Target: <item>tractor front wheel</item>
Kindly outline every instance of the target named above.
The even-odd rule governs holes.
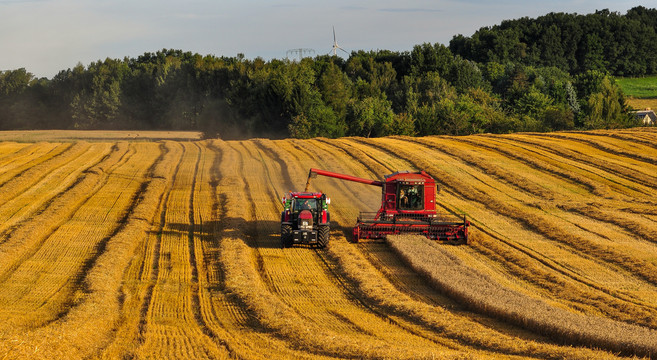
[[[292,239],[292,227],[291,225],[283,224],[285,225],[281,225],[281,234],[280,238],[281,242],[281,248],[291,247],[293,242]]]
[[[320,248],[324,248],[328,245],[329,241],[329,235],[330,229],[328,225],[320,225],[318,229],[318,239],[317,243]]]

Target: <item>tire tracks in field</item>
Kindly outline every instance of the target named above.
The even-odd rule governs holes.
[[[71,308],[66,317],[50,326],[40,328],[28,334],[35,339],[49,339],[37,345],[40,351],[30,357],[49,358],[98,358],[102,349],[110,343],[110,336],[119,332],[121,325],[127,321],[121,309],[124,305],[125,274],[129,269],[133,255],[146,241],[148,231],[157,215],[167,185],[173,158],[168,148],[160,146],[160,155],[157,159],[149,156],[153,164],[144,176],[148,181],[148,185],[131,211],[131,215],[127,221],[106,245],[106,250],[101,254],[85,277],[85,283],[88,287],[88,292],[80,303]],[[23,346],[23,352],[30,352],[35,348],[34,343],[40,340],[36,340]],[[151,154],[151,147],[147,148],[142,147],[141,151]],[[60,336],[59,341],[53,341],[53,336]]]
[[[56,151],[61,152],[70,146],[70,144],[61,144],[41,142],[40,143],[34,144],[22,149],[8,157],[6,161],[0,162],[0,185],[2,185],[13,178],[14,178],[21,172],[46,160],[52,156],[52,152]],[[62,147],[64,149],[58,149],[58,147]]]
[[[83,155],[90,147],[89,143],[80,142],[71,145],[60,153],[36,165],[30,167],[8,180],[0,186],[0,204],[6,205],[6,203],[18,196],[39,182],[50,174],[56,171],[61,167],[65,166],[69,162],[73,162]]]
[[[426,338],[435,340],[439,333],[443,341],[437,341],[445,345],[445,338],[475,349],[491,351],[500,354],[550,358],[568,357],[573,358],[587,358],[600,355],[592,355],[585,350],[574,350],[549,344],[542,344],[530,341],[518,341],[518,336],[536,341],[538,337],[524,330],[509,330],[507,326],[490,317],[486,320],[480,318],[474,319],[474,313],[469,313],[470,318],[464,321],[461,315],[452,315],[434,302],[423,302],[413,297],[414,291],[407,295],[400,290],[408,287],[391,285],[398,279],[392,279],[382,274],[375,264],[369,263],[375,268],[369,271],[366,266],[358,261],[358,257],[350,251],[351,244],[345,246],[340,243],[339,250],[331,250],[335,245],[329,247],[330,257],[335,257],[340,264],[338,268],[346,272],[345,275],[354,288],[370,306],[374,306],[395,322],[395,318],[389,314],[394,314],[404,321],[428,329],[430,333],[424,333]],[[309,153],[327,153],[320,147],[320,152],[314,147]],[[380,282],[372,281],[375,279],[388,279]],[[363,278],[361,271],[369,275]],[[366,255],[361,261],[368,261]],[[362,246],[357,253],[362,252]],[[433,288],[430,292],[437,292]],[[491,325],[491,320],[496,322]]]
[[[169,179],[164,173],[153,177],[166,182],[154,217],[142,246],[143,251],[137,253],[131,263],[140,262],[135,277],[126,279],[120,290],[122,299],[129,298],[138,298],[128,303],[121,301],[122,322],[116,326],[115,337],[110,344],[103,348],[104,358],[108,352],[111,357],[135,357],[135,341],[139,340],[142,344],[147,324],[147,315],[151,302],[154,284],[157,280],[159,268],[160,244],[165,222],[166,210],[173,185],[182,161],[182,151],[179,144],[171,142],[163,142],[160,147],[164,151],[174,157],[171,163],[176,165],[171,167]],[[129,285],[133,281],[138,281],[145,284],[143,289],[137,286]],[[152,248],[149,239],[154,237]],[[118,341],[122,345],[117,345]]]
[[[193,143],[198,152],[195,164],[191,185],[192,190],[190,193],[188,207],[189,205],[188,216],[189,220],[187,236],[188,240],[189,259],[192,266],[191,273],[191,282],[196,285],[192,291],[192,309],[194,318],[202,333],[211,338],[216,338],[217,334],[213,333],[205,322],[201,313],[200,296],[200,287],[202,286],[199,280],[199,264],[197,259],[195,239],[195,235],[197,231],[196,226],[194,196],[196,190],[199,167],[201,163],[203,150],[197,143]],[[202,226],[202,219],[199,225]]]
[[[559,272],[578,282],[588,286],[593,284],[578,276],[568,269],[559,266],[555,266],[551,261],[547,261],[540,256],[519,245],[514,245],[513,248],[533,258],[541,259],[540,263],[543,263],[550,268],[559,269]],[[622,295],[617,292],[609,290],[605,291],[603,286],[597,286],[595,288],[619,299],[619,301],[631,303],[644,309],[649,309],[652,313],[654,310],[654,306],[645,303],[637,299],[632,299],[630,296]],[[459,190],[457,194],[462,197],[481,203],[484,207],[489,207],[494,201],[484,196],[482,200],[477,196],[472,196]],[[388,148],[390,144],[384,145],[377,143],[365,142],[366,145],[392,152],[398,155],[404,151],[394,151]],[[590,260],[599,261],[596,257],[589,254],[586,247],[580,246],[581,249],[574,248],[573,250],[578,251],[581,255]],[[507,211],[504,215],[509,216],[523,224],[528,224],[523,218]],[[607,264],[611,259],[611,263],[622,268],[626,264],[620,263],[611,256],[607,256],[605,260]],[[443,179],[448,179],[449,186],[454,186],[458,189],[458,185],[452,181],[449,181],[449,177],[445,176],[436,177],[436,173],[432,175],[436,178]],[[511,245],[511,242],[503,239],[498,236],[486,231],[489,235],[493,235],[493,238],[497,239]],[[554,239],[554,236],[545,233],[539,229],[535,229],[545,236]],[[532,224],[529,229],[536,228]],[[415,167],[422,164],[415,163]],[[496,207],[490,210],[497,211]],[[409,157],[408,161],[413,161]],[[559,238],[555,240],[561,242]],[[628,273],[632,273],[631,269]]]
[[[196,247],[197,226],[194,214],[194,197],[202,155],[202,148],[196,142],[182,143],[183,149],[176,167],[175,173],[161,209],[160,218],[153,248],[157,255],[152,256],[153,260],[144,300],[141,307],[138,331],[141,340],[135,353],[143,355],[155,351],[160,356],[209,357],[226,357],[225,342],[210,329],[201,312],[201,293]]]
[[[545,134],[540,134],[540,136],[579,142],[588,144],[593,147],[612,154],[630,158],[642,162],[653,165],[657,165],[657,156],[642,155],[642,154],[629,151],[625,149],[621,148],[617,145],[613,144],[597,142],[593,140],[582,137],[577,137],[571,136],[567,133],[547,133]],[[591,134],[586,134],[588,138]]]
[[[171,190],[179,173],[180,166],[182,162],[182,151],[178,158],[172,177],[167,186],[164,197],[161,201],[159,221],[156,232],[156,240],[153,251],[149,274],[148,283],[145,296],[141,308],[141,319],[138,333],[143,334],[146,323],[147,313],[151,303],[153,290],[155,284],[158,278],[159,270],[160,254],[161,238],[166,220],[167,205],[171,194]],[[144,262],[142,267],[140,269],[138,278],[143,280],[145,269],[148,264]]]
[[[397,152],[391,152],[397,154],[399,153]],[[356,160],[358,160],[357,158]]]
[[[541,140],[548,141],[554,140],[550,137],[535,136],[531,139],[518,136],[512,136],[509,143],[523,144],[543,151],[549,154],[553,154],[564,159],[570,159],[579,163],[586,164],[597,169],[601,169],[622,179],[653,189],[657,189],[657,176],[650,175],[650,172],[643,172],[623,165],[610,162],[596,157],[592,157],[588,154],[567,148],[563,145],[554,143],[544,144],[540,142]],[[632,190],[640,195],[652,196],[652,194],[643,189],[605,177],[605,179],[618,185]],[[557,141],[565,142],[563,138]],[[626,195],[636,197],[636,195],[630,194]]]
[[[61,193],[48,201],[30,218],[13,226],[9,235],[3,242],[13,245],[11,249],[4,247],[0,253],[0,264],[4,265],[0,270],[0,283],[5,282],[24,260],[34,255],[40,248],[47,237],[54,232],[62,225],[72,218],[78,208],[99,191],[108,181],[110,172],[117,167],[127,162],[134,153],[126,144],[125,149],[121,150],[115,145],[114,150],[95,165],[82,173],[77,180]]]
[[[242,207],[241,213],[249,219],[244,218],[231,220],[227,219],[230,223],[226,226],[238,231],[238,235],[246,245],[250,252],[247,256],[250,260],[250,264],[241,266],[253,266],[258,278],[263,284],[263,291],[268,293],[260,295],[266,298],[270,296],[280,301],[282,306],[290,307],[288,303],[284,302],[280,297],[275,295],[276,289],[264,270],[264,261],[258,247],[257,233],[258,233],[257,225],[254,221],[258,218],[254,207],[255,203],[249,183],[245,177],[238,182],[231,182],[226,174],[226,179],[231,185],[231,192],[239,186],[241,191],[234,192],[233,196],[239,194],[246,198],[246,202],[240,201],[239,207],[248,204],[248,208]],[[305,339],[289,339],[288,336],[293,335],[296,329],[292,326],[288,329],[287,324],[280,324],[275,322],[269,316],[259,313],[263,310],[255,300],[246,294],[242,293],[234,286],[227,283],[226,287],[238,305],[247,310],[247,314],[261,326],[271,331],[289,346],[302,351],[306,351],[313,356],[335,356],[331,350],[300,345],[299,340],[303,341]],[[244,166],[245,162],[244,155],[236,148],[237,144],[232,142],[225,145],[237,156],[236,174],[246,174]],[[225,282],[233,281],[230,276],[234,273],[231,270],[232,264],[222,263],[226,278]],[[223,198],[228,202],[236,201],[226,193]],[[294,311],[294,316],[299,316],[299,320],[308,321],[308,319]],[[244,148],[243,142],[238,143]],[[277,312],[282,311],[277,308]],[[281,314],[277,316],[286,316]],[[224,202],[224,210],[226,207]]]
[[[2,280],[13,288],[21,291],[2,299],[11,304],[17,301],[17,309],[29,309],[29,305],[35,307],[32,317],[22,317],[20,321],[27,324],[31,318],[41,314],[37,321],[42,327],[65,316],[69,307],[75,304],[86,295],[84,285],[85,273],[91,269],[98,256],[102,256],[109,241],[121,228],[119,221],[127,221],[130,217],[123,211],[136,204],[137,197],[133,197],[135,192],[146,190],[143,181],[134,180],[138,172],[144,177],[148,168],[139,168],[137,163],[144,160],[143,156],[131,157],[106,172],[107,176],[98,183],[89,186],[100,185],[97,190],[87,193],[64,221],[39,240],[39,245],[29,250],[29,256],[23,256],[21,261],[14,264],[11,271],[3,274]],[[120,210],[115,211],[111,221],[102,219],[103,211],[99,208],[106,193],[124,198]],[[31,289],[23,283],[32,278],[41,280],[51,277],[50,285]],[[99,225],[88,228],[78,226],[79,222],[88,218],[97,220]],[[65,238],[72,235],[89,237],[85,243],[73,240],[67,243]],[[114,172],[123,166],[133,174],[124,175]],[[149,168],[157,157],[153,155],[145,165]],[[41,292],[43,298],[36,301],[32,298]],[[75,263],[67,257],[79,254],[80,258],[76,257]],[[139,155],[135,148],[131,153]],[[122,182],[125,187],[119,187]],[[59,289],[52,288],[59,285]]]
[[[37,183],[25,190],[19,195],[4,203],[0,208],[0,238],[6,236],[8,230],[13,228],[18,223],[33,215],[33,213],[38,211],[43,205],[62,193],[66,189],[70,187],[82,173],[97,165],[100,162],[113,150],[111,144],[94,144],[79,156],[54,170]]]
[[[313,249],[324,265],[324,270],[329,273],[336,286],[340,287],[353,301],[358,303],[364,308],[376,315],[380,318],[384,319],[416,336],[423,337],[440,345],[446,346],[444,342],[438,341],[435,336],[428,335],[398,320],[370,304],[359,292],[356,285],[348,281],[348,279],[336,269],[337,266],[332,259],[328,258],[325,251],[318,249]],[[282,170],[285,184],[290,188],[294,188],[288,166],[273,149],[258,141],[256,143],[264,153],[277,162]],[[349,319],[340,314],[336,314],[339,319],[351,323]],[[275,183],[268,172],[269,183]],[[306,151],[306,155],[311,157],[311,153]],[[362,332],[368,332],[365,328]]]
[[[400,324],[398,319],[395,319],[373,308],[359,297],[346,283],[344,278],[337,272],[331,260],[321,254],[321,251],[309,251],[305,248],[293,248],[284,250],[274,250],[277,251],[284,251],[287,259],[293,259],[298,263],[307,261],[295,255],[301,255],[309,260],[316,257],[308,271],[319,271],[325,274],[321,277],[331,282],[337,291],[332,297],[334,302],[342,303],[342,301],[352,304],[358,312],[368,313],[376,318],[395,325],[396,329],[392,328],[386,331],[386,335],[382,334],[376,327],[363,327],[362,321],[354,320],[354,314],[348,312],[356,310],[348,310],[341,304],[341,310],[337,313],[331,312],[331,305],[326,308],[322,307],[322,311],[331,316],[336,321],[345,323],[345,326],[341,327],[330,326],[336,330],[346,334],[356,332],[362,334],[369,334],[375,338],[388,342],[396,336],[401,336],[402,332],[409,339],[414,337],[434,344],[440,347],[445,347],[444,342],[435,341],[435,337],[429,336],[420,333],[414,329],[410,329],[408,325],[404,325]],[[273,290],[277,292],[284,302],[291,306],[299,314],[298,304],[289,302],[286,298],[294,295],[275,286]],[[266,190],[272,198],[276,197],[275,191],[273,185],[275,182],[269,173],[264,175],[269,179],[264,181]],[[269,151],[263,149],[262,143],[260,143],[260,149],[256,149],[256,153],[251,153],[256,159]],[[325,318],[326,316],[313,315],[310,317],[303,316],[310,322],[316,322],[320,318]],[[275,161],[271,163],[276,163],[282,167],[281,172],[288,171],[287,166],[283,166],[284,162]],[[264,167],[267,167],[267,163],[262,157],[261,161]],[[304,307],[304,311],[309,313],[313,310]],[[279,280],[273,279],[273,284],[277,284]],[[342,294],[342,295],[336,298],[338,292]],[[313,270],[315,266],[319,266],[317,270]],[[300,274],[305,271],[299,269]],[[326,292],[330,288],[324,288]],[[266,174],[270,170],[265,170]],[[287,177],[284,175],[279,178]],[[266,269],[260,269],[268,272]],[[343,300],[339,298],[344,297]]]
[[[128,226],[130,218],[134,218],[136,208],[142,202],[144,195],[147,190],[151,178],[154,171],[165,158],[169,151],[162,145],[160,145],[160,154],[150,166],[146,172],[147,175],[143,178],[137,191],[133,193],[129,202],[129,206],[125,209],[116,226],[109,235],[105,237],[95,245],[92,252],[94,255],[85,262],[80,271],[79,279],[75,285],[84,285],[83,292],[89,292],[88,284],[85,284],[83,279],[88,271],[96,265],[99,257],[103,255],[109,241],[110,241]],[[115,206],[120,194],[111,206],[110,210]],[[110,211],[108,211],[104,219],[105,221]],[[135,173],[130,181],[134,181]],[[141,219],[147,221],[151,219]]]
[[[366,309],[380,318],[393,324],[405,331],[410,335],[420,337],[432,342],[437,345],[463,351],[464,346],[472,351],[479,350],[487,350],[480,342],[469,339],[465,341],[452,333],[445,337],[443,333],[445,329],[441,326],[433,326],[413,316],[409,316],[408,309],[402,310],[387,303],[382,305],[381,300],[363,291],[360,286],[358,281],[347,273],[344,264],[340,264],[339,254],[330,250],[324,250],[316,249],[315,251],[325,265],[326,271],[330,271],[337,286],[342,287],[347,294]],[[327,167],[332,171],[348,173],[350,171],[335,168],[338,163],[347,164],[343,162],[331,161],[325,156],[333,156],[320,147],[320,151],[314,151],[318,148],[311,148],[309,143],[316,140],[300,141],[288,140],[295,142],[294,147],[299,151],[306,154],[308,158],[312,159],[325,168],[329,163],[334,165]],[[338,182],[335,186],[346,189],[341,194],[351,193],[355,195],[349,198],[358,198],[359,194],[355,192],[342,182]],[[333,207],[332,214],[336,214],[338,219],[344,220],[349,217],[337,208]],[[379,278],[383,281],[382,287],[391,286],[388,278],[379,273]],[[341,236],[336,241],[347,240]],[[325,154],[322,158],[313,154]],[[349,248],[356,244],[348,244]],[[322,140],[316,139],[320,144]],[[331,217],[335,219],[336,215]]]
[[[238,174],[243,174],[244,156],[232,146],[233,142],[215,141],[210,147],[221,154],[221,163],[215,161],[212,179],[214,203],[217,211],[214,244],[217,252],[214,266],[216,287],[211,288],[213,296],[220,305],[212,307],[215,314],[224,314],[222,319],[218,319],[232,337],[230,341],[232,351],[237,357],[247,359],[265,359],[273,357],[306,358],[320,357],[316,351],[300,349],[295,340],[291,345],[289,339],[277,332],[278,328],[271,329],[267,317],[263,320],[250,299],[235,293],[235,288],[232,284],[234,274],[230,271],[236,258],[223,256],[227,242],[233,241],[232,237],[239,236],[245,244],[251,244],[253,228],[246,219],[252,211],[243,207],[243,201],[239,201],[240,210],[231,206],[242,193],[246,198],[248,185]],[[257,259],[248,264],[256,268]],[[251,252],[247,257],[258,256]],[[263,294],[266,298],[270,294]],[[252,248],[246,247],[245,251]]]
[[[546,194],[542,191],[530,191],[521,186],[514,186],[516,185],[512,178],[513,174],[507,174],[502,170],[497,169],[491,170],[479,161],[468,161],[469,154],[462,153],[458,151],[450,151],[448,147],[438,143],[439,142],[415,138],[403,139],[420,145],[438,149],[451,155],[456,159],[461,159],[471,166],[479,168],[486,173],[490,173],[497,174],[502,172],[500,179],[521,191],[526,191],[542,199],[554,199],[558,194]],[[558,268],[551,264],[549,267],[565,275],[570,273],[569,277],[579,282],[581,282],[622,300],[631,302],[635,305],[646,306],[630,298],[596,285],[575,274],[573,272],[561,267]],[[517,245],[513,245],[514,248],[537,260],[541,258],[540,262],[547,266],[547,259],[534,252],[530,253],[529,249],[521,248]],[[648,240],[651,233],[646,229],[640,229],[639,233],[644,235]],[[511,246],[509,241],[498,238],[488,231],[483,229],[488,235],[506,243]],[[630,228],[625,224],[616,224],[622,227],[625,225],[625,229],[636,232],[637,228]],[[609,222],[609,218],[599,217],[593,217],[595,219]],[[591,215],[579,210],[582,215],[591,217]],[[576,209],[572,209],[568,206],[568,210],[579,211]],[[654,311],[657,307],[648,306]],[[602,233],[597,236],[606,237]],[[529,141],[524,143],[531,144]],[[582,229],[586,231],[591,230]]]
[[[210,195],[208,224],[212,224],[220,205],[216,193],[216,181],[215,174],[211,174],[209,178],[203,175],[207,172],[204,159],[208,156],[209,149],[205,146],[201,147],[198,142],[193,143],[199,151],[193,179],[189,202],[189,229],[188,236],[191,262],[193,267],[192,279],[197,285],[192,297],[194,315],[201,331],[209,338],[223,347],[231,358],[242,358],[240,344],[233,344],[237,340],[228,334],[227,330],[216,323],[218,318],[209,298],[209,291],[211,284],[208,274],[209,268],[205,256],[203,245],[203,237],[206,233],[211,236],[215,235],[215,230],[204,230],[204,223],[203,216],[204,210],[195,201],[197,191],[203,193],[202,188],[206,186],[203,180],[208,180],[212,194]],[[210,167],[210,172],[219,171],[220,153],[218,158],[213,161]],[[199,206],[199,211],[195,212],[196,206]],[[196,214],[200,223],[196,223]],[[205,210],[208,211],[208,206],[204,206]]]

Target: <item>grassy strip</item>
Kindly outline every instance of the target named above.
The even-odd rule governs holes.
[[[626,96],[641,98],[657,98],[657,76],[648,76],[644,77],[620,77],[616,78],[616,82],[621,88],[623,92]]]
[[[577,344],[605,349],[630,355],[648,356],[657,353],[657,331],[608,319],[581,315],[548,304],[499,285],[485,275],[464,264],[458,259],[441,250],[439,245],[423,237],[413,236],[389,236],[388,242],[411,267],[423,275],[437,288],[474,310],[496,317],[504,319],[515,324],[548,336],[568,344]]]

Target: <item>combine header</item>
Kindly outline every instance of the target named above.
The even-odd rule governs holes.
[[[362,239],[382,239],[391,234],[419,234],[431,239],[460,244],[467,243],[469,222],[464,215],[438,214],[436,210],[435,197],[437,190],[435,180],[424,171],[414,172],[405,171],[386,175],[382,181],[365,179],[343,174],[311,168],[309,173],[305,191],[309,190],[311,179],[319,175],[381,187],[382,191],[382,204],[378,212],[362,212],[358,218],[356,225],[353,230],[353,239],[355,243]]]

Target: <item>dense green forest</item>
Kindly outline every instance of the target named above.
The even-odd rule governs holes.
[[[456,36],[451,40],[449,47],[454,54],[481,63],[493,62],[505,63],[510,61],[532,66],[554,66],[570,73],[579,73],[591,70],[607,71],[615,76],[639,76],[657,73],[657,57],[655,53],[657,46],[657,9],[649,9],[640,6],[631,9],[624,15],[606,10],[599,10],[592,14],[583,15],[560,13],[551,13],[534,19],[526,18],[503,21],[500,25],[481,28],[470,37]]]
[[[240,54],[234,57],[220,57],[166,49],[134,58],[108,59],[62,71],[51,79],[36,78],[25,69],[0,72],[0,129],[136,129],[199,130],[209,137],[242,138],[255,136],[280,137],[316,137],[454,134],[458,135],[487,132],[542,131],[624,127],[638,125],[627,110],[623,94],[612,75],[652,74],[657,71],[655,60],[649,51],[656,48],[657,10],[637,7],[622,15],[604,10],[589,15],[551,14],[535,19],[510,20],[491,28],[481,28],[471,38],[456,35],[448,46],[428,43],[416,45],[409,52],[377,51],[354,51],[347,60],[334,56],[320,56],[299,61],[246,59]]]

